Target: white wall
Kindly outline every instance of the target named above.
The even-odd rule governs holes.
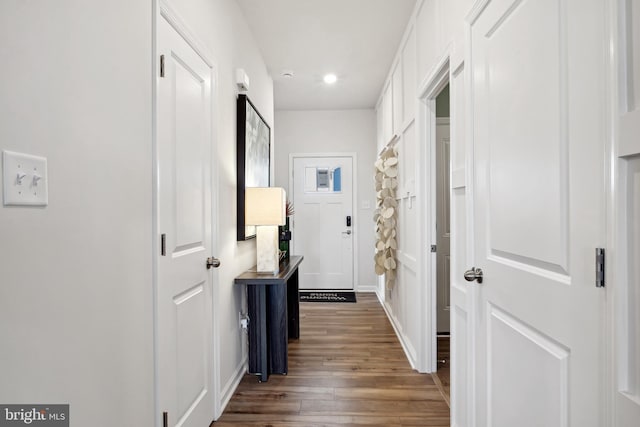
[[[412,366],[422,371],[427,370],[426,341],[430,337],[424,336],[423,332],[431,314],[424,299],[427,282],[432,273],[424,261],[426,248],[435,243],[430,240],[429,229],[431,222],[428,203],[424,196],[431,184],[426,178],[427,164],[420,162],[425,149],[422,130],[416,116],[418,110],[421,85],[432,73],[445,54],[460,49],[464,42],[464,19],[473,5],[473,0],[419,0],[409,22],[377,104],[378,149],[384,147],[395,134],[398,138],[399,161],[400,167],[398,197],[398,262],[396,287],[391,291],[385,292],[383,282],[379,283],[378,293],[397,332]]]
[[[218,219],[219,231],[219,253],[215,254],[221,261],[221,266],[218,270],[219,280],[217,284],[218,300],[216,304],[218,321],[217,330],[220,348],[216,349],[220,362],[220,385],[224,401],[234,392],[235,383],[246,368],[243,359],[246,355],[246,335],[239,328],[238,314],[241,310],[246,312],[246,300],[244,288],[232,284],[235,277],[255,264],[255,239],[245,242],[236,242],[236,106],[237,88],[235,82],[235,68],[244,68],[250,79],[250,90],[247,95],[274,131],[273,82],[267,71],[264,61],[240,8],[235,0],[175,0],[170,2],[180,16],[184,19],[191,30],[208,48],[213,56],[217,71],[217,101],[213,119],[217,122],[217,143],[219,190],[218,199],[220,210]],[[275,145],[272,137],[272,152]]]
[[[0,148],[48,157],[49,205],[44,208],[0,207],[0,401],[4,403],[70,403],[72,426],[153,425],[153,332],[151,271],[151,193],[152,183],[151,86],[151,1],[114,0],[107,4],[75,0],[41,1],[3,0],[0,4],[0,50],[5,58],[0,77]]]
[[[107,5],[76,0],[40,1],[7,0],[0,2],[0,49],[7,59],[0,74],[0,148],[46,156],[49,160],[49,206],[45,208],[0,208],[0,403],[71,403],[72,425],[153,425],[153,391],[152,184],[152,1],[114,0]],[[171,3],[196,37],[212,52],[218,74],[214,113],[219,171],[218,256],[223,263],[218,272],[217,331],[220,371],[218,375],[223,399],[233,393],[236,379],[244,372],[245,336],[238,326],[238,313],[245,304],[243,288],[233,286],[233,278],[255,263],[255,241],[236,243],[236,92],[233,73],[238,66],[246,70],[251,80],[250,97],[267,121],[273,126],[273,84],[251,32],[235,0],[176,0]]]
[[[358,282],[355,290],[374,290],[377,280],[373,269],[374,235],[373,209],[375,205],[375,193],[373,185],[373,166],[376,156],[376,118],[374,110],[347,110],[335,111],[276,111],[275,118],[277,127],[275,157],[275,185],[283,187],[289,192],[289,153],[330,153],[353,152],[357,153],[357,199],[354,211],[354,224],[357,228],[356,233],[358,252]],[[369,203],[370,209],[362,209],[365,202]]]

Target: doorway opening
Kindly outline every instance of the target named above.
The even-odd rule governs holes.
[[[422,304],[424,308],[425,316],[422,328],[423,345],[422,370],[431,373],[445,396],[449,391],[449,375],[443,375],[442,381],[438,376],[438,370],[445,374],[449,366],[447,346],[452,331],[449,324],[450,244],[450,200],[451,140],[449,128],[456,124],[449,119],[450,101],[449,91],[450,77],[450,58],[448,54],[441,58],[434,70],[419,90],[421,130],[420,159],[425,166],[420,179],[423,184],[421,194],[424,201],[422,215],[425,226],[423,237],[424,241],[422,257],[424,261],[420,273],[423,292]],[[442,336],[438,339],[439,331]],[[441,351],[438,355],[438,346]]]
[[[436,347],[437,366],[436,375],[441,384],[443,391],[448,398],[450,394],[450,261],[450,223],[450,111],[449,83],[437,95],[435,102],[436,118],[436,136],[435,140],[436,164],[435,182],[436,186],[435,204],[436,208],[436,327],[437,336]]]

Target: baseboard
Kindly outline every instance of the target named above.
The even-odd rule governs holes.
[[[361,285],[357,287],[356,292],[369,293],[374,292],[372,293],[377,293],[377,285]]]
[[[230,379],[221,390],[221,395],[220,416],[223,414],[225,409],[229,402],[239,385],[247,370],[248,356],[245,356],[237,367],[234,373]]]
[[[379,288],[378,285],[375,289],[375,292],[378,299],[380,303],[383,307],[384,309],[384,304],[385,298],[383,294],[381,294],[380,286]],[[386,313],[386,310],[385,311]]]
[[[401,326],[397,322],[395,318],[392,314],[387,302],[384,302],[378,290],[376,294],[380,303],[386,314],[399,340],[405,354],[413,370],[417,370],[417,364],[415,358],[412,354],[411,350],[412,346],[408,343],[405,336],[401,331]]]

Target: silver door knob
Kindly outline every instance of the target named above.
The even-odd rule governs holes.
[[[347,231],[343,231],[342,234],[346,234],[348,235],[352,234],[352,231],[350,230],[345,230]]]
[[[219,259],[213,257],[209,257],[206,261],[206,265],[207,269],[216,268],[218,268],[220,265],[221,264]]]
[[[466,271],[465,270],[464,276],[465,280],[471,282],[475,280],[476,281],[480,284],[482,283],[483,279],[483,272],[480,268],[472,267],[472,268]]]

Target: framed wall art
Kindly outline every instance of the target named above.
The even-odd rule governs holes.
[[[255,237],[255,226],[247,226],[245,222],[245,189],[249,187],[270,187],[270,127],[246,95],[240,94],[237,101],[237,240],[241,241],[250,239]]]

